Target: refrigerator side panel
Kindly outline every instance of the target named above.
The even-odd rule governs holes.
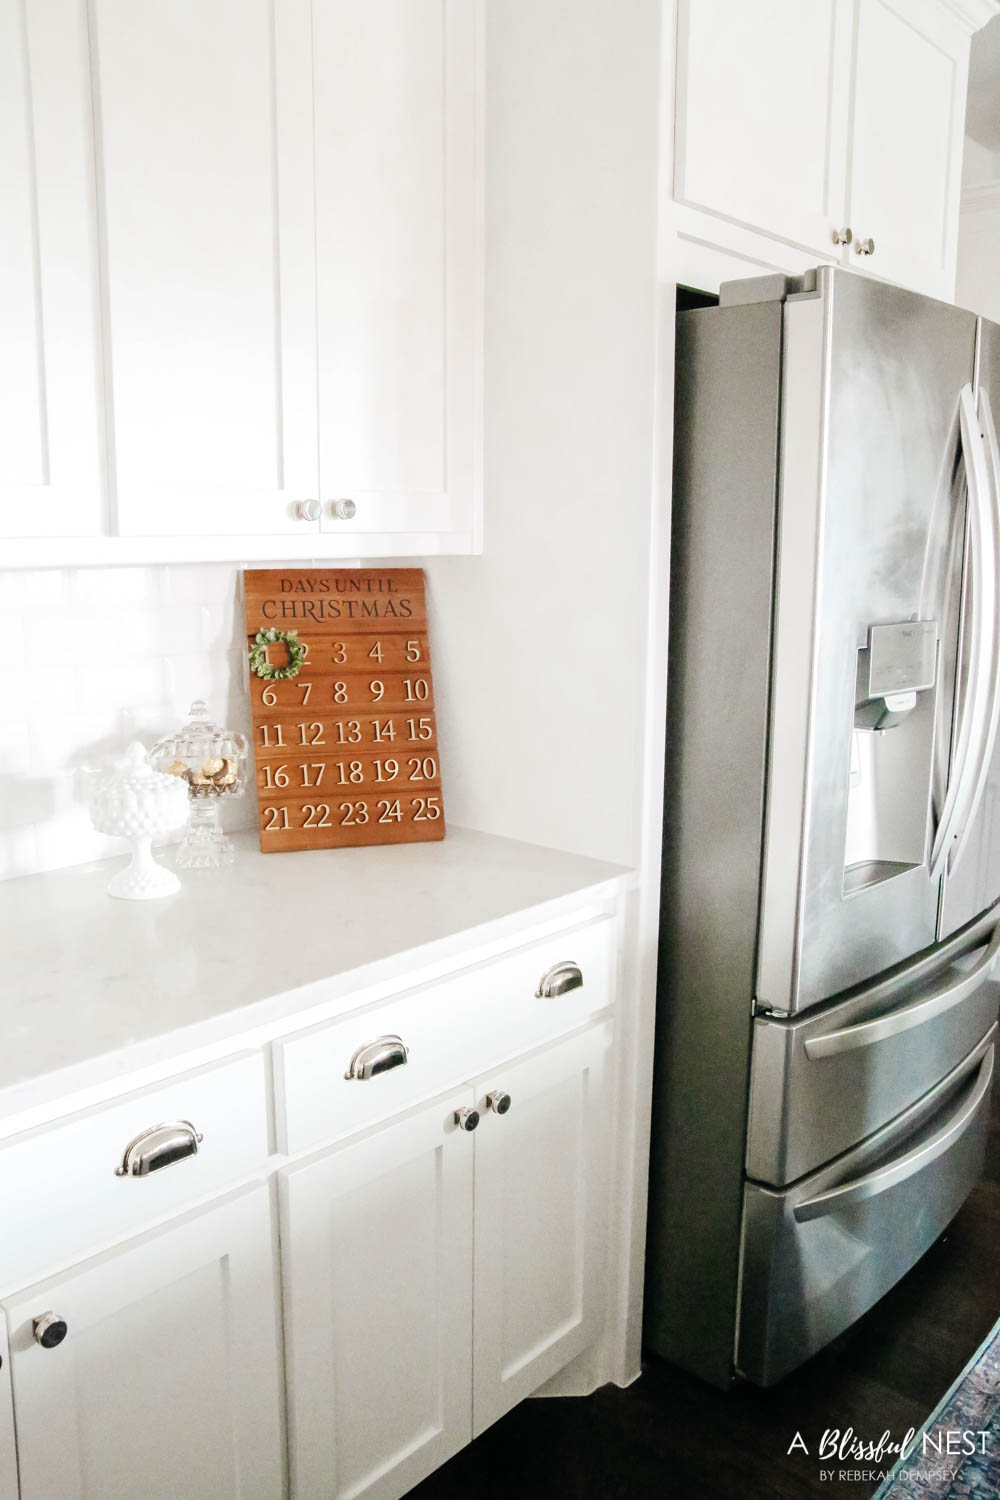
[[[782,307],[775,302],[686,313],[678,317],[678,358],[663,882],[645,1328],[647,1347],[721,1387],[732,1378],[739,1270],[739,1253],[766,758]]]

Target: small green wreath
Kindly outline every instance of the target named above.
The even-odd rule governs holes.
[[[297,675],[306,656],[306,646],[298,641],[297,631],[285,632],[272,628],[258,631],[249,652],[249,668],[259,677],[266,680],[286,680]],[[273,666],[267,659],[267,646],[284,642],[288,652],[288,663],[282,667]]]

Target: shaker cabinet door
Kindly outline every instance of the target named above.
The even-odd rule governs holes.
[[[278,1337],[269,1193],[263,1186],[101,1256],[4,1302],[17,1426],[20,1500],[205,1500],[274,1500],[283,1493]],[[0,1431],[0,1473],[3,1465],[3,1439]]]
[[[606,1247],[605,1213],[608,1101],[604,1086],[605,1058],[611,1039],[611,1024],[603,1024],[524,1061],[500,1067],[478,1082],[477,1104],[483,1118],[475,1140],[475,1360],[473,1422],[476,1436],[595,1341],[605,1317],[602,1292]],[[508,1095],[495,1101],[502,1113],[490,1106],[489,1095]]]
[[[13,1400],[10,1379],[10,1360],[4,1319],[0,1316],[0,1494],[8,1500],[16,1500],[19,1494],[16,1449],[13,1415]]]
[[[87,22],[85,0],[0,0],[0,393],[0,535],[27,537],[78,536],[100,533],[103,523],[99,290]]]
[[[323,529],[334,532],[422,532],[467,529],[472,525],[478,458],[479,321],[477,168],[478,56],[481,7],[477,0],[317,0],[313,7],[315,114],[319,423]]]
[[[454,1111],[473,1102],[467,1088],[367,1137],[287,1171],[281,1179],[292,1500],[395,1500],[469,1441],[471,1433],[473,1135],[455,1126]],[[378,1089],[377,1076],[355,1087]]]
[[[942,5],[926,0],[858,0],[851,157],[849,217],[855,240],[845,254],[845,263],[949,302],[953,298],[959,217],[969,37]]]
[[[674,196],[678,202],[715,213],[748,227],[829,254],[843,214],[852,12],[852,0],[729,0],[680,0],[678,13]]]
[[[109,447],[116,530],[125,535],[313,533],[318,523],[299,516],[297,502],[317,500],[311,58],[309,0],[92,0],[90,8],[105,284],[108,387],[113,416]]]

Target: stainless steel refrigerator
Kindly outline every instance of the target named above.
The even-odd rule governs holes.
[[[968,312],[847,271],[825,267],[802,278],[768,277],[724,285],[719,304],[678,315],[672,591],[662,913],[646,1299],[646,1346],[721,1386],[738,1374],[765,1386],[779,1380],[856,1320],[920,1258],[958,1211],[982,1169],[997,1029],[998,985],[990,978],[1000,938],[1000,463],[989,395],[1000,418],[1000,328]]]

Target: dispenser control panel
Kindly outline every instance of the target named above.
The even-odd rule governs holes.
[[[898,693],[926,690],[934,685],[936,667],[937,625],[936,621],[910,621],[869,627],[867,697],[874,698]]]

